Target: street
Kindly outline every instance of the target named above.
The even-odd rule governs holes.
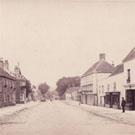
[[[49,102],[50,101],[46,102],[43,102],[39,104],[39,105],[32,108],[21,111],[14,115],[12,117],[5,121],[2,122],[4,123],[0,125],[0,135],[108,135],[134,135],[135,133],[135,127],[130,125],[119,123],[98,116],[96,116],[78,108],[73,106],[67,105],[59,101],[55,101]]]

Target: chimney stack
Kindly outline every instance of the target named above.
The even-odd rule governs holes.
[[[0,68],[3,69],[4,69],[4,65],[3,58],[0,58]]]
[[[103,60],[105,60],[105,53],[101,53],[100,55],[99,53],[99,57],[100,61]]]
[[[9,71],[9,64],[8,60],[5,60],[4,67],[5,70],[8,71]]]

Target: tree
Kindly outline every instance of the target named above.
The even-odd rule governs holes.
[[[41,83],[38,87],[39,90],[42,96],[45,98],[45,95],[49,89],[50,88],[48,84],[45,82],[46,83]]]
[[[64,77],[58,80],[56,84],[57,86],[57,88],[56,89],[59,94],[60,97],[62,97],[68,88],[72,87],[76,87],[80,86],[80,77],[76,76],[77,77]]]

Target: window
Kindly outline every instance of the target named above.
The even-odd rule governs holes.
[[[4,102],[6,102],[6,94],[4,92],[3,97]]]
[[[100,86],[99,84],[98,92],[100,95]]]
[[[102,85],[102,93],[104,93],[104,85]]]
[[[109,92],[110,88],[110,84],[107,85],[107,89]]]
[[[116,82],[114,82],[114,91],[116,91],[117,87],[116,86]]]
[[[127,71],[128,74],[127,83],[130,83],[131,80],[130,73],[131,70],[129,68]]]
[[[6,89],[7,85],[7,81],[8,80],[4,79],[4,86]]]

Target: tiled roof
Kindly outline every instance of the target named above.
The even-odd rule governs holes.
[[[100,73],[112,73],[114,68],[113,66],[104,60],[103,60],[96,62],[93,66],[88,69],[82,76],[83,77],[95,72]]]
[[[12,76],[1,68],[0,69],[0,76],[3,77],[15,80],[15,77]]]
[[[129,61],[133,59],[135,59],[135,46],[130,52],[124,59],[123,62],[125,62]]]
[[[113,76],[124,72],[124,65],[122,64],[118,65],[114,68],[114,69],[111,75],[109,76]]]

